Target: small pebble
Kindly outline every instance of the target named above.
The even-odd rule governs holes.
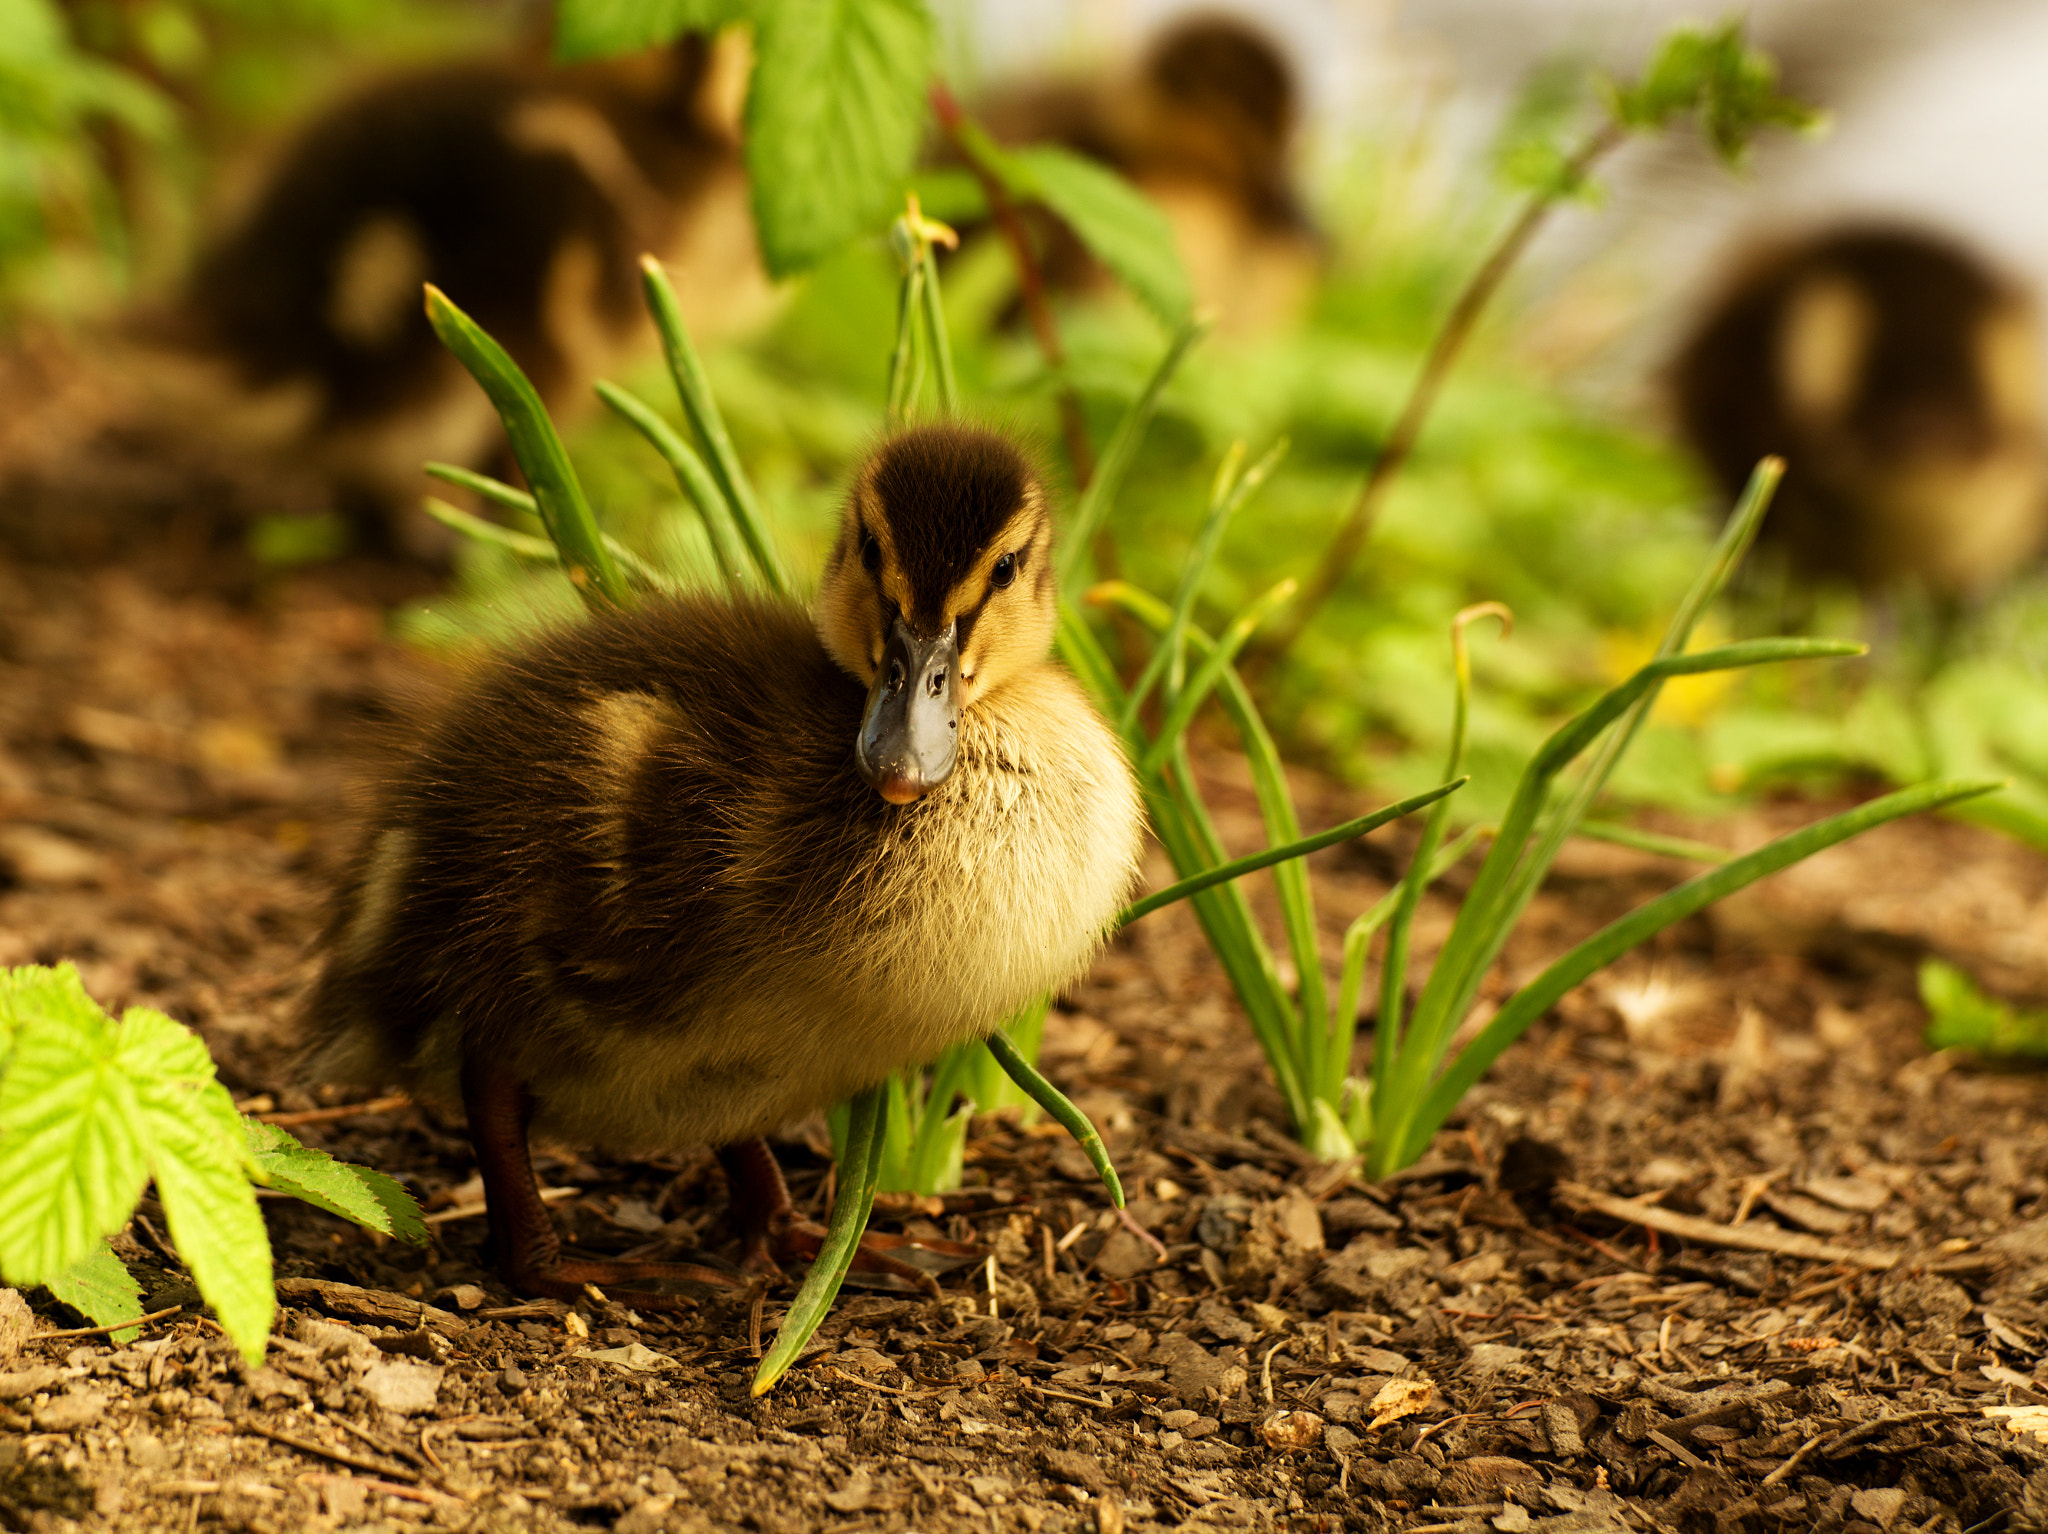
[[[526,1389],[528,1384],[528,1378],[515,1363],[505,1367],[498,1376],[498,1384],[501,1391],[508,1395],[515,1395]]]

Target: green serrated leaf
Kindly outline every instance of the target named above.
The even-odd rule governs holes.
[[[369,1168],[337,1161],[325,1151],[304,1145],[283,1128],[253,1120],[243,1120],[257,1181],[372,1230],[423,1247],[427,1242],[427,1230],[416,1202],[395,1179]]]
[[[268,1235],[247,1176],[243,1145],[224,1146],[212,1123],[186,1116],[160,1115],[153,1117],[152,1171],[177,1251],[225,1331],[251,1364],[260,1362],[276,1307]]]
[[[68,964],[55,969],[25,968],[10,972],[4,998],[15,1036],[13,1053],[0,1083],[0,1275],[17,1284],[44,1282],[84,1258],[98,1239],[127,1221],[147,1177],[147,1157],[135,1087],[118,1055],[122,1044],[113,1023],[85,992],[74,968]]]
[[[161,1013],[138,1007],[123,1014],[120,1059],[133,1084],[149,1163],[178,1251],[221,1324],[251,1363],[260,1361],[275,1306],[268,1237],[249,1183],[250,1154],[241,1116],[216,1078],[213,1063],[198,1035]]]
[[[746,108],[746,155],[760,246],[770,275],[780,278],[807,269],[860,233],[880,230],[894,213],[925,128],[934,28],[921,0],[780,0],[759,18],[756,68]]]
[[[743,0],[560,0],[556,7],[555,54],[560,61],[573,62],[636,51],[664,44],[689,31],[712,30],[747,16],[750,8]]]
[[[999,166],[1014,195],[1040,201],[1071,228],[1080,241],[1168,327],[1179,326],[1192,308],[1192,289],[1177,249],[1172,225],[1158,206],[1125,179],[1100,164],[1059,146],[1039,144],[1005,153]]]
[[[94,1325],[105,1326],[138,1318],[143,1314],[140,1286],[103,1240],[70,1267],[45,1279],[44,1284],[58,1300],[85,1315]],[[111,1341],[125,1345],[139,1336],[139,1329],[130,1327],[111,1334]]]

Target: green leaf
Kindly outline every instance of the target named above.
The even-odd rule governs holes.
[[[1669,34],[1643,75],[1631,86],[1613,88],[1609,93],[1615,119],[1631,129],[1659,129],[1676,115],[1693,114],[1716,153],[1729,164],[1740,162],[1757,133],[1772,125],[1808,129],[1820,120],[1818,112],[1778,91],[1776,61],[1747,44],[1742,21],[1731,21],[1709,32],[1684,26]]]
[[[689,31],[707,31],[746,17],[749,7],[741,0],[560,0],[556,8],[555,55],[560,61],[571,62],[637,51],[664,44]]]
[[[2048,1060],[2048,1009],[2020,1009],[1984,993],[1964,971],[1940,960],[1928,957],[1919,965],[1918,982],[1922,1000],[1930,1015],[1924,1038],[1929,1049],[1962,1048],[1985,1055]]]
[[[247,1118],[243,1121],[256,1179],[265,1186],[282,1191],[371,1230],[420,1246],[427,1245],[428,1233],[417,1204],[395,1179],[367,1167],[339,1162],[324,1151],[304,1145],[283,1128]]]
[[[1192,289],[1177,248],[1172,225],[1158,205],[1115,172],[1064,147],[1047,144],[1008,151],[997,165],[1013,195],[1042,203],[1068,225],[1075,235],[1164,325],[1178,328],[1192,309]]]
[[[12,971],[0,999],[11,1016],[15,1045],[0,1087],[0,1275],[16,1285],[44,1282],[86,1257],[96,1242],[129,1219],[149,1172],[137,1090],[121,1058],[115,1025],[85,992],[75,969],[67,963],[54,970],[31,967]]]
[[[931,19],[920,0],[779,0],[759,18],[755,72],[746,110],[746,156],[760,246],[770,274],[778,279],[808,269],[857,235],[882,228],[894,211],[924,132],[933,48]]]
[[[85,1315],[97,1327],[139,1318],[143,1314],[140,1286],[103,1240],[77,1262],[44,1280],[45,1285],[58,1300]],[[126,1328],[111,1335],[111,1340],[124,1346],[139,1336],[138,1328]]]
[[[250,1155],[244,1122],[215,1075],[213,1063],[198,1035],[159,1012],[137,1007],[124,1014],[121,1026],[121,1062],[134,1084],[154,1179],[178,1252],[223,1327],[250,1363],[260,1362],[275,1307],[269,1240],[249,1181]]]

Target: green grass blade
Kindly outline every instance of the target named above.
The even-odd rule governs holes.
[[[889,362],[886,403],[886,416],[891,427],[899,427],[906,422],[914,405],[921,381],[916,334],[922,310],[921,293],[925,276],[922,260],[915,257],[903,268],[900,281],[896,331]]]
[[[519,532],[476,516],[434,496],[427,496],[422,499],[422,508],[430,518],[473,541],[494,546],[527,563],[560,565],[561,551],[547,538]]]
[[[1384,825],[1442,799],[1470,780],[1463,777],[1334,827],[1278,847],[1270,847],[1181,880],[1130,905],[1115,920],[1119,929],[1165,906],[1248,874],[1369,833]]]
[[[1256,630],[1274,610],[1292,597],[1298,584],[1289,576],[1247,607],[1223,634],[1186,684],[1176,692],[1174,700],[1138,770],[1143,774],[1157,773],[1162,767],[1174,743],[1184,735],[1198,710],[1218,684],[1225,668],[1231,665]]]
[[[635,598],[603,541],[567,454],[536,391],[505,350],[431,283],[426,288],[426,312],[437,335],[481,386],[501,418],[517,461],[530,485],[547,534],[561,548],[564,571],[587,606],[629,608]]]
[[[1233,445],[1202,526],[1185,563],[1168,626],[1126,700],[1124,726],[1127,732],[1153,686],[1179,663],[1195,601],[1230,520],[1265,481],[1288,449],[1284,437],[1240,476],[1229,471],[1233,466],[1231,460],[1242,453],[1242,445]]]
[[[1063,541],[1059,572],[1063,586],[1071,587],[1089,553],[1095,535],[1121,487],[1163,391],[1193,345],[1206,333],[1213,321],[1207,316],[1193,316],[1182,323],[1145,387],[1116,427],[1080,500]]]
[[[736,590],[742,582],[741,555],[734,546],[726,512],[726,501],[704,460],[656,411],[628,391],[602,379],[595,384],[595,391],[603,402],[634,426],[666,462],[684,495],[696,508],[721,576],[727,586]]]
[[[541,513],[537,502],[531,494],[493,477],[450,463],[429,460],[423,468],[429,476],[472,491],[489,504],[539,517]]]
[[[1726,863],[1735,855],[1727,849],[1692,839],[1649,832],[1624,824],[1587,819],[1580,822],[1575,831],[1576,836],[1665,857],[1712,864]]]
[[[652,256],[642,258],[643,287],[683,409],[704,448],[710,471],[765,585],[778,594],[787,594],[792,587],[772,544],[762,510],[732,444],[700,360],[685,328],[676,295],[657,261]]]
[[[929,338],[941,408],[948,417],[958,415],[960,407],[958,384],[944,312],[934,253],[928,244],[922,250],[923,281],[920,292],[926,330]]]
[[[1931,810],[1998,790],[2005,784],[1995,781],[1928,783],[1902,790],[1795,831],[1682,884],[1579,943],[1511,998],[1433,1084],[1417,1112],[1410,1116],[1387,1164],[1377,1170],[1382,1174],[1413,1162],[1466,1093],[1501,1053],[1576,985],[1659,932],[1736,890],[1871,828],[1912,813]]]
[[[1255,919],[1241,883],[1233,881],[1191,896],[1190,903],[1211,947],[1228,975],[1271,1067],[1294,1124],[1310,1122],[1312,1094],[1302,1068],[1302,1031],[1296,1006],[1280,978],[1275,959]],[[1169,776],[1144,784],[1156,833],[1184,878],[1228,862],[1224,846],[1199,795],[1185,750],[1178,750]]]
[[[1014,1082],[1073,1137],[1098,1173],[1116,1208],[1126,1207],[1123,1188],[1100,1135],[1086,1115],[1038,1071],[1000,1028],[985,1041],[988,1051]]]
[[[1443,802],[1427,818],[1389,916],[1388,938],[1382,965],[1380,1002],[1371,1075],[1375,1100],[1384,1101],[1395,1061],[1400,1057],[1405,1028],[1405,1006],[1410,932],[1447,826],[1449,805]],[[1484,603],[1467,607],[1454,616],[1450,630],[1454,667],[1453,722],[1444,776],[1453,778],[1461,772],[1466,738],[1472,677],[1466,629],[1483,617],[1494,617],[1501,625],[1504,638],[1512,629],[1512,613],[1501,603]],[[1332,1082],[1325,1089],[1334,1093],[1337,1083]],[[1348,1018],[1355,1029],[1355,1011]]]
[[[1125,693],[1113,663],[1100,641],[1072,605],[1062,600],[1056,642],[1059,655],[1109,718],[1119,717]]]
[[[1342,1058],[1349,1060],[1349,1039],[1355,1037],[1359,1005],[1363,996],[1363,981],[1371,937],[1392,917],[1401,898],[1402,886],[1395,886],[1358,917],[1346,929],[1335,1024],[1347,1033]],[[1439,851],[1431,862],[1425,884],[1432,884],[1460,861],[1482,837],[1491,834],[1492,828],[1475,824]]]
[[[887,1086],[879,1084],[856,1095],[850,1105],[845,1157],[841,1159],[839,1184],[823,1245],[752,1382],[751,1393],[756,1398],[770,1390],[798,1357],[827,1314],[850,1267],[870,1214],[881,1166],[883,1105]]]
[[[560,566],[562,559],[561,552],[550,540],[519,532],[478,517],[430,495],[422,499],[422,509],[432,519],[474,541],[497,547],[528,563]],[[603,543],[630,579],[649,589],[666,590],[673,584],[662,572],[606,534]]]

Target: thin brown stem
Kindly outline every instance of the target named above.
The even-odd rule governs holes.
[[[1287,650],[1349,573],[1370,533],[1388,489],[1412,452],[1443,386],[1486,306],[1562,196],[1554,187],[1536,191],[1458,296],[1437,335],[1400,414],[1361,491],[1295,602],[1267,639],[1247,655],[1246,670],[1262,671]],[[1560,181],[1566,187],[1579,183],[1595,163],[1623,141],[1627,129],[1611,121],[1594,133],[1571,158]]]

